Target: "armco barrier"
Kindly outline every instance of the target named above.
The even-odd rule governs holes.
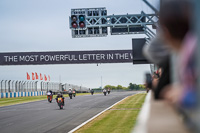
[[[7,98],[20,97],[24,97],[35,96],[46,95],[46,91],[37,91],[33,92],[12,92],[0,93],[0,98]]]

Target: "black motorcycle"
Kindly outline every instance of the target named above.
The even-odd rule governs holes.
[[[106,92],[102,92],[104,93],[104,96],[106,96]]]
[[[108,91],[108,94],[110,94],[110,91]]]
[[[69,95],[70,99],[72,99],[72,93],[67,94]]]
[[[94,93],[94,90],[91,90],[91,95],[95,94]]]

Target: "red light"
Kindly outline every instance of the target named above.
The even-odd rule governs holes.
[[[73,28],[77,28],[78,26],[76,22],[72,22],[72,26]]]
[[[80,22],[79,24],[80,28],[86,27],[85,26],[84,22]]]

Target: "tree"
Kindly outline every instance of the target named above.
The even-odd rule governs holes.
[[[133,90],[134,90],[134,84],[130,83],[129,84],[128,89]]]
[[[128,87],[124,87],[121,85],[116,86],[108,85],[104,86],[105,89],[111,88],[109,89],[113,90],[118,89],[123,90],[121,89],[126,90],[128,89],[133,90],[144,90],[145,88],[146,87],[142,84],[140,84],[136,85],[138,84],[129,83],[129,86]]]
[[[119,89],[123,89],[124,88],[120,85],[119,85],[115,88]]]
[[[128,88],[127,87],[123,87],[123,90],[127,90]]]
[[[129,83],[128,89],[133,90],[144,90],[145,88],[146,87],[142,84],[140,84],[136,85],[138,84]]]
[[[115,86],[107,85],[103,88],[108,89],[109,87],[112,91],[113,90],[117,88]]]

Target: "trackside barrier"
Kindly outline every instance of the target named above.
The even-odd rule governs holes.
[[[12,92],[0,93],[0,98],[7,98],[20,97],[24,97],[37,96],[46,95],[46,91],[37,91],[33,92]]]
[[[168,102],[161,100],[155,100],[153,97],[153,92],[151,92],[147,94],[145,101],[139,114],[137,120],[136,124],[132,132],[133,133],[190,133],[192,132],[188,130],[187,126],[184,122],[183,116],[172,106]]]

